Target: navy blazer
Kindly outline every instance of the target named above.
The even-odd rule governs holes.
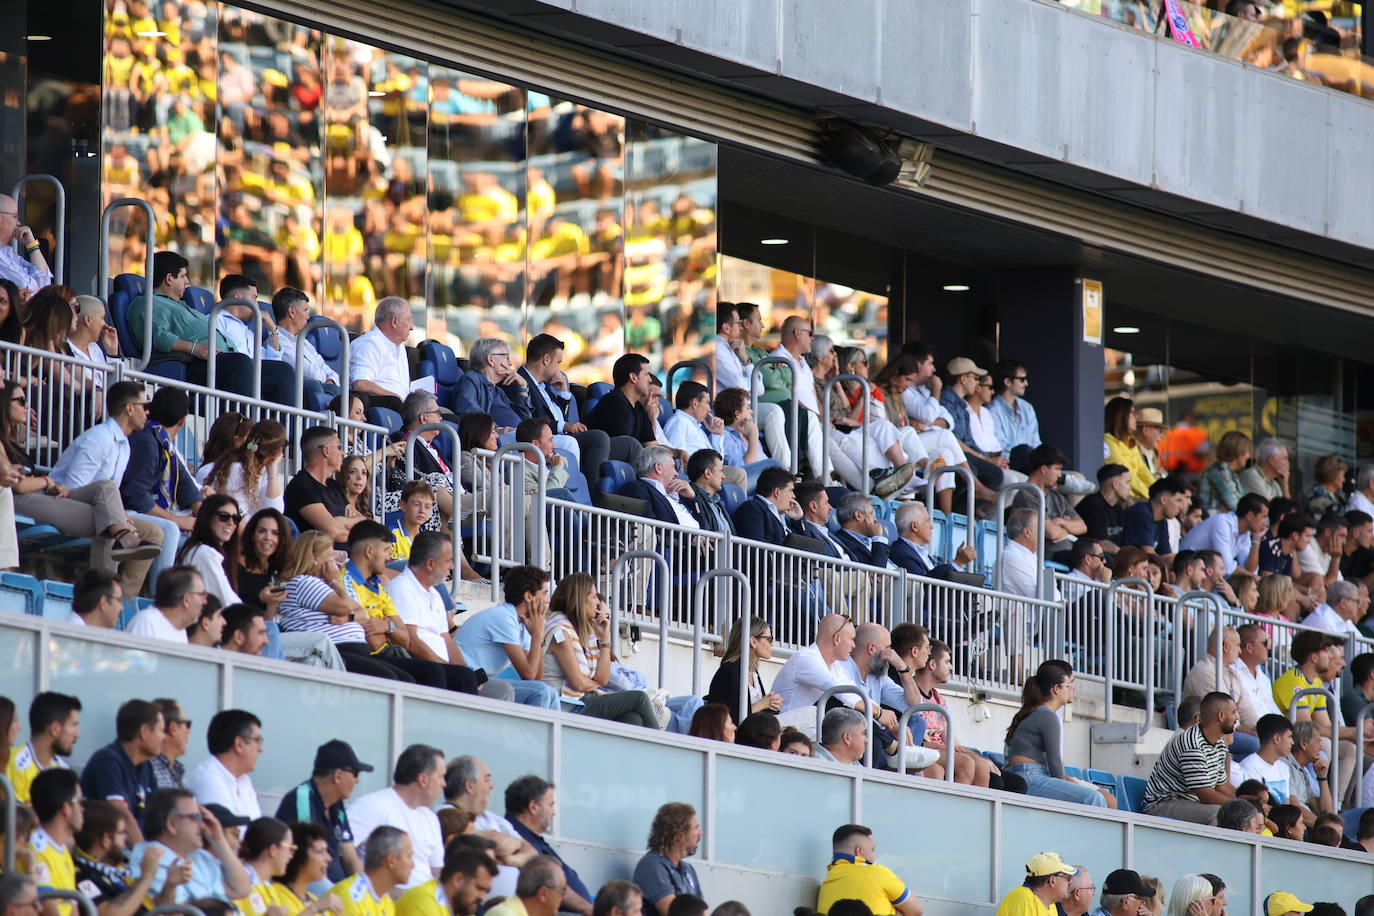
[[[577,402],[570,392],[565,396],[552,392],[536,381],[526,367],[521,366],[517,373],[525,380],[528,387],[528,400],[532,416],[541,417],[554,422],[555,416],[550,402],[555,400],[563,416],[563,423],[575,423],[580,422]],[[554,432],[558,433],[562,431],[555,428]]]
[[[673,524],[679,524],[679,519],[667,497],[657,489],[641,479],[635,479],[621,486],[617,493],[621,496],[642,500],[646,503],[646,517]]]
[[[824,528],[824,526],[814,525],[802,518],[791,523],[791,527],[794,532],[802,536],[812,538],[820,542],[822,546],[820,552],[827,557],[839,559],[847,559],[847,557],[841,554],[830,541],[815,532],[814,528]],[[834,534],[830,532],[830,537],[834,539]]]
[[[143,428],[129,435],[130,458],[122,481],[118,481],[122,503],[127,511],[145,513],[156,504],[156,495],[166,467],[166,457],[158,443],[155,433],[151,429]],[[183,462],[177,461],[174,485],[173,501],[176,508],[188,508],[203,498],[201,492]]]
[[[732,516],[736,533],[744,538],[780,546],[786,541],[787,529],[761,497],[754,496],[742,503],[735,511]]]
[[[883,543],[874,543],[871,549],[866,546],[852,533],[842,528],[831,536],[847,551],[851,560],[861,563],[886,569],[890,551],[890,545]]]
[[[892,562],[909,572],[921,576],[942,579],[947,578],[949,573],[955,570],[949,563],[943,563],[932,566],[927,564],[908,541],[900,537],[891,546],[889,557]]]

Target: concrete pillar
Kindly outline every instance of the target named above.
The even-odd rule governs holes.
[[[1036,408],[1043,441],[1056,446],[1068,455],[1073,467],[1091,478],[1102,462],[1104,363],[1102,346],[1084,342],[1081,287],[1076,269],[1005,270],[999,275],[997,306],[999,356],[1023,362],[1030,380],[1027,398]],[[1109,302],[1110,290],[1104,290],[1104,300]],[[1110,308],[1104,304],[1104,316]]]

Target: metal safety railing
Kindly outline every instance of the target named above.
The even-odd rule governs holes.
[[[739,717],[740,722],[751,713],[748,693],[750,650],[748,643],[752,619],[749,581],[743,573],[734,569],[715,569],[704,572],[693,586],[693,632],[692,695],[701,695],[701,667],[703,644],[705,600],[705,588],[723,579],[733,580],[741,586],[741,616],[735,626],[740,626],[741,650],[741,679]]]
[[[861,427],[855,430],[862,435],[861,447],[860,480],[863,485],[868,486],[870,463],[869,459],[871,419],[869,413],[873,406],[870,383],[865,377],[854,374],[845,373],[837,375],[829,379],[823,384],[820,397],[821,401],[823,435],[821,445],[821,466],[819,480],[829,481],[831,439],[829,433],[833,430],[840,431],[832,425],[831,406],[831,393],[835,385],[847,382],[858,382],[861,386],[865,408],[864,421]],[[840,435],[853,435],[841,432]]]
[[[1364,774],[1365,741],[1363,737],[1363,725],[1365,721],[1374,715],[1374,701],[1363,706],[1351,725],[1354,729],[1355,763],[1353,773],[1358,774]],[[1366,798],[1365,787],[1365,780],[1361,778],[1359,784],[1356,801],[1357,806],[1364,807],[1372,802]]]
[[[1033,493],[1036,501],[1037,521],[1037,536],[1035,558],[1036,577],[1035,584],[1036,597],[1044,597],[1046,534],[1045,530],[1046,508],[1044,496],[1039,487],[1028,482],[1007,483],[998,493],[995,510],[996,516],[996,536],[999,549],[993,569],[994,588],[999,591],[1003,590],[1003,576],[1007,543],[1006,534],[1006,516],[1008,505],[1016,493],[1023,491]]]
[[[522,564],[528,552],[533,554],[528,561],[533,565],[545,568],[548,545],[546,540],[547,466],[545,455],[532,443],[511,442],[498,447],[491,459],[488,482],[487,509],[491,523],[490,559],[492,595],[494,601],[501,600],[499,578],[501,569]],[[532,455],[537,472],[537,486],[532,507],[526,517],[525,458],[521,455]],[[501,486],[503,466],[511,470],[509,507]],[[502,518],[508,507],[513,535],[508,541],[503,537]],[[525,528],[532,523],[533,531],[528,533]],[[518,458],[518,471],[512,467],[516,462]],[[533,547],[532,551],[527,551],[527,544]],[[509,546],[510,556],[505,555]]]
[[[48,900],[59,900],[74,903],[81,912],[81,916],[98,916],[98,912],[94,904],[86,894],[78,890],[44,887],[38,893],[37,900],[41,903]]]
[[[896,757],[896,770],[900,773],[905,772],[905,762],[908,745],[904,739],[911,719],[914,715],[927,712],[935,713],[943,717],[945,724],[944,745],[944,781],[955,782],[955,742],[952,718],[947,708],[940,704],[927,702],[910,705],[903,713],[899,721],[897,732],[899,745]]]
[[[297,408],[302,408],[304,399],[304,357],[309,333],[316,328],[326,327],[335,329],[339,334],[341,342],[341,359],[339,375],[340,379],[339,386],[342,394],[338,414],[341,419],[347,419],[349,412],[350,384],[350,342],[347,330],[339,321],[323,316],[311,317],[296,337],[294,366],[295,370],[295,382],[294,403]]]
[[[757,419],[760,395],[765,388],[762,376],[762,369],[768,365],[777,365],[787,370],[790,381],[789,386],[788,434],[791,457],[791,471],[795,476],[800,466],[799,446],[800,442],[799,411],[800,407],[797,396],[798,374],[790,358],[779,356],[767,356],[753,364],[753,371],[749,375],[751,410]]]
[[[120,367],[115,364],[94,362],[84,358],[4,342],[0,347],[0,362],[7,378],[24,389],[27,406],[32,407],[32,420],[26,429],[16,431],[19,443],[29,451],[40,453],[50,449],[55,453],[36,455],[46,464],[55,463],[57,450],[64,448],[85,429],[101,421],[104,415],[104,392],[118,379]]]
[[[671,597],[668,581],[672,573],[667,562],[660,554],[649,550],[630,550],[616,559],[612,569],[610,613],[610,627],[613,640],[618,640],[621,610],[625,604],[624,586],[627,579],[626,572],[629,562],[644,561],[656,567],[658,588],[657,603],[659,625],[658,642],[658,688],[664,687],[666,670]]]
[[[21,223],[27,222],[22,218],[24,211],[21,201],[24,190],[29,184],[37,182],[49,184],[54,188],[55,196],[54,248],[49,266],[55,284],[62,285],[64,281],[64,257],[66,249],[66,192],[63,183],[51,174],[36,173],[23,176],[15,185],[11,193],[16,205],[17,217]]]
[[[154,270],[153,263],[156,246],[156,216],[151,204],[140,198],[120,198],[110,202],[102,212],[100,224],[97,282],[95,293],[103,302],[109,303],[110,291],[109,261],[110,249],[111,217],[116,210],[126,207],[137,207],[143,209],[146,217],[144,290],[143,294],[144,310],[142,321],[141,355],[136,358],[136,369],[144,371],[152,360],[152,336],[154,293]]]
[[[833,686],[823,692],[816,702],[816,744],[820,745],[822,741],[823,723],[829,700],[833,697],[845,694],[858,695],[863,701],[865,713],[867,733],[863,758],[864,767],[872,769],[874,738],[873,734],[875,705],[867,692],[862,686],[850,684]],[[896,735],[899,749],[905,744],[904,734]]]
[[[688,380],[695,371],[703,371],[707,378],[706,387],[708,392],[714,400],[715,391],[714,374],[712,367],[703,360],[691,359],[677,362],[665,373],[664,386],[665,393],[670,403],[674,403],[674,393],[673,382],[675,377],[680,371],[688,370]]]
[[[1117,598],[1123,590],[1129,589],[1148,595],[1152,592],[1149,582],[1141,578],[1123,577],[1110,583],[1106,590],[1106,606],[1101,618],[1104,624],[1105,669],[1104,674],[1106,705],[1104,719],[1109,723],[1114,721],[1114,704],[1112,699],[1116,682],[1117,642]],[[1150,686],[1150,693],[1152,697],[1154,679],[1153,666],[1147,664],[1145,679]],[[1155,630],[1147,625],[1147,656],[1151,654]],[[1147,703],[1147,711],[1152,710],[1152,703]]]
[[[450,521],[449,530],[453,553],[453,569],[449,587],[451,595],[456,598],[461,588],[461,575],[462,535],[460,495],[463,490],[460,477],[461,461],[461,446],[458,427],[448,420],[420,425],[409,431],[406,438],[405,459],[405,477],[407,481],[415,479],[415,450],[422,436],[430,432],[447,434],[452,440],[452,454],[449,464],[453,503],[453,516]]]
[[[976,516],[975,479],[971,470],[966,465],[945,465],[926,476],[928,485],[926,490],[925,505],[932,518],[935,510],[936,482],[941,475],[952,474],[963,479],[965,486],[965,526],[969,538],[975,537]],[[950,557],[957,553],[957,549],[951,545]],[[953,524],[954,519],[950,518],[948,523]]]

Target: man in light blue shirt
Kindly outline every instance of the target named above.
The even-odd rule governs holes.
[[[699,382],[688,380],[680,384],[674,397],[675,411],[663,424],[663,431],[669,445],[689,456],[704,448],[725,455],[725,424],[722,418],[711,415],[711,397],[705,386]],[[744,469],[727,464],[724,471],[726,481],[744,489],[748,486]]]
[[[1221,555],[1224,573],[1229,576],[1238,566],[1253,574],[1258,568],[1260,540],[1268,530],[1268,500],[1257,494],[1246,494],[1237,503],[1236,512],[1218,512],[1196,525],[1183,538],[1179,548],[1193,551],[1212,550]]]
[[[549,601],[547,585],[549,576],[545,570],[531,566],[516,566],[506,571],[502,578],[505,601],[477,613],[467,620],[459,630],[456,640],[469,666],[483,669],[488,677],[508,679],[514,690],[515,703],[551,709],[561,709],[558,691],[543,681],[545,658],[544,637]]]
[[[1004,447],[1009,450],[1012,466],[1024,473],[1029,473],[1023,466],[1030,450],[1039,446],[1041,442],[1037,416],[1033,407],[1023,396],[1028,387],[1028,374],[1023,364],[1005,359],[998,362],[994,371],[994,379],[998,392],[988,408],[992,415],[997,435]]]
[[[180,871],[182,862],[190,862],[190,876],[179,883],[175,891],[175,902],[183,903],[210,898],[228,903],[248,896],[252,888],[243,864],[227,841],[223,827],[205,807],[198,805],[193,793],[185,789],[162,789],[153,795],[145,814],[143,829],[148,839],[134,846],[129,861],[135,878],[139,877],[144,853],[148,846],[160,847],[163,851],[150,892],[154,896],[160,894],[169,879],[169,870],[175,867]]]
[[[854,647],[847,662],[853,683],[862,686],[873,704],[883,708],[876,717],[879,724],[896,736],[899,719],[896,711],[923,702],[915,681],[915,671],[892,649],[890,632],[880,624],[869,622],[861,625],[856,630]],[[939,752],[923,747],[925,721],[920,716],[914,715],[909,719],[907,737],[907,765],[909,770],[919,770],[939,760]],[[898,681],[889,676],[889,667],[898,675]]]

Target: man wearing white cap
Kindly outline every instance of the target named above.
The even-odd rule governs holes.
[[[1071,880],[1077,872],[1076,868],[1066,863],[1057,853],[1043,852],[1032,857],[1026,864],[1026,878],[1023,884],[1009,892],[999,905],[995,916],[1054,916],[1055,904],[1067,898]]]

